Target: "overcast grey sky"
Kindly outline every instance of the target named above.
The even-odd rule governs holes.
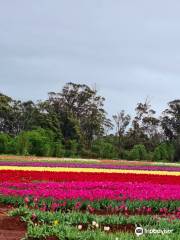
[[[32,99],[43,99],[47,97],[47,92],[60,90],[65,83],[70,81],[88,84],[93,87],[96,82],[97,88],[106,99],[106,109],[110,115],[122,109],[129,111],[133,110],[137,102],[142,101],[149,96],[158,113],[165,108],[167,102],[176,98],[180,98],[180,0],[88,0],[12,0],[0,0],[0,91],[16,98],[25,100]]]

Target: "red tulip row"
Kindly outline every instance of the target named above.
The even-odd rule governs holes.
[[[32,171],[12,170],[0,170],[0,182],[4,182],[8,181],[15,182],[29,182],[38,180],[39,181],[56,181],[54,182],[65,181],[98,181],[131,182],[146,182],[162,184],[175,184],[179,185],[180,183],[180,176],[176,176],[154,175],[143,174],[121,173],[91,173],[86,172],[82,173],[78,172],[52,172],[44,171],[46,172],[38,171]]]

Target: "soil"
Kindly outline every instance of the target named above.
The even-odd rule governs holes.
[[[19,217],[13,217],[7,216],[7,212],[13,207],[4,205],[1,204],[0,207],[0,240],[19,240],[23,238],[24,237],[27,230],[27,227],[25,223],[21,221]]]
[[[112,233],[121,232],[128,233],[126,232],[133,233],[134,233],[135,229],[135,225],[133,224],[107,224],[105,225],[103,224],[99,226],[99,229],[101,229],[101,231],[104,231],[104,227],[108,227],[109,225],[110,229],[107,233]],[[87,224],[79,224],[82,225],[82,229],[79,231],[86,231],[88,229],[89,225]],[[91,228],[94,229],[96,228],[92,226]]]

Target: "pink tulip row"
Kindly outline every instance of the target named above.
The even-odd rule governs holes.
[[[12,183],[4,182],[0,184],[0,194],[8,196],[20,196],[24,197],[27,196],[31,196],[39,198],[47,198],[49,197],[60,200],[61,199],[71,199],[96,200],[104,199],[121,200],[125,200],[129,199],[134,200],[180,200],[180,185],[172,185],[167,184],[161,185],[162,184],[144,183],[120,182],[91,182],[65,182],[57,183],[53,182],[19,183]]]

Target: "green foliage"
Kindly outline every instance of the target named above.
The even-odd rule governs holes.
[[[8,147],[8,143],[10,139],[10,138],[7,134],[1,133],[0,134],[0,153],[7,153],[8,148],[6,147]]]
[[[174,153],[174,149],[172,144],[169,144],[163,143],[159,145],[155,148],[153,156],[153,160],[158,161],[162,161],[166,160],[167,161],[171,161],[173,157]]]
[[[85,145],[90,146],[93,140],[94,136],[98,136],[104,134],[104,126],[111,126],[109,119],[106,119],[106,113],[103,107],[105,99],[97,94],[97,91],[84,84],[76,84],[71,82],[66,84],[65,85],[61,92],[56,93],[54,92],[49,93],[49,98],[46,102],[48,106],[46,109],[50,114],[54,113],[57,117],[62,131],[61,131],[65,142],[70,140],[75,139],[80,143]],[[70,152],[66,154],[71,154]]]
[[[178,162],[180,162],[180,138],[179,138],[175,141],[174,146],[174,152],[173,161]]]
[[[69,82],[58,92],[50,92],[47,99],[36,103],[30,100],[25,102],[13,99],[1,93],[0,94],[0,154],[6,154],[35,155],[42,156],[75,157],[77,156],[91,158],[122,158],[134,160],[135,159],[140,160],[145,159],[159,161],[180,161],[180,142],[179,138],[180,134],[180,98],[168,103],[168,108],[164,111],[162,116],[158,118],[148,99],[143,103],[141,102],[136,105],[134,117],[131,122],[131,117],[122,110],[113,116],[115,127],[112,123],[111,120],[107,118],[107,114],[104,108],[104,98],[98,94],[97,90],[92,88],[87,85]],[[107,134],[112,129],[116,127],[115,134]]]
[[[49,156],[53,155],[53,141],[54,137],[52,132],[50,130],[46,130],[41,128],[38,128],[38,129],[21,133],[17,138],[17,153],[21,155],[30,155],[45,156]],[[55,151],[57,152],[57,148]]]
[[[147,152],[145,146],[142,144],[137,144],[139,145],[134,145],[133,149],[129,152],[129,159],[132,160],[146,160],[147,158]]]
[[[152,161],[153,159],[154,152],[148,151],[150,152],[147,152],[146,160]]]
[[[28,148],[28,152],[30,155],[45,156],[49,156],[51,155],[52,139],[53,141],[52,137],[51,132],[40,128],[39,129],[27,132],[27,136],[29,144]]]
[[[139,160],[140,156],[139,154],[139,150],[137,148],[133,148],[129,153],[129,155],[128,159],[131,160]]]
[[[16,138],[14,138],[10,137],[8,142],[7,145],[7,149],[6,153],[9,154],[16,154],[17,152],[17,145]]]
[[[60,142],[56,142],[54,143],[53,144],[53,156],[56,157],[63,157],[65,153],[64,147],[62,143]]]
[[[0,154],[16,154],[16,139],[12,137],[11,138],[8,134],[0,133]]]
[[[80,156],[83,158],[85,158],[92,159],[90,158],[94,159],[92,158],[97,158],[97,154],[91,151],[91,149],[89,150],[90,149],[81,148]]]
[[[60,239],[79,240],[97,240],[95,239],[102,240],[125,239],[124,240],[137,238],[134,234],[130,233],[116,232],[106,234],[103,230],[103,226],[107,226],[119,224],[123,225],[130,224],[135,226],[138,225],[143,226],[143,228],[152,229],[172,229],[172,223],[173,225],[173,233],[170,235],[157,235],[156,238],[160,240],[164,239],[168,240],[169,239],[179,239],[180,232],[179,231],[179,223],[178,219],[169,221],[169,220],[165,218],[161,218],[157,221],[154,216],[148,215],[139,215],[125,216],[121,214],[117,215],[111,215],[101,216],[89,214],[88,212],[79,212],[75,211],[63,212],[54,212],[35,210],[29,209],[25,207],[21,207],[13,210],[10,214],[12,216],[19,216],[28,224],[27,238],[36,239],[40,239],[45,238],[49,236],[56,236]],[[79,231],[77,228],[78,224],[88,225],[87,230],[83,231]],[[140,237],[144,239],[154,240],[154,235],[152,236],[148,234]],[[92,222],[94,221],[99,224],[98,230],[92,227]],[[135,202],[131,202],[134,208],[140,206]],[[32,220],[32,215],[36,216],[36,225]],[[142,202],[141,202],[143,207],[147,203]],[[127,207],[130,209],[130,206]],[[159,206],[160,208],[163,206]]]
[[[18,137],[17,135],[17,154],[20,155],[28,155],[29,142],[28,139],[27,134],[26,132],[22,132]]]
[[[155,148],[153,156],[153,160],[157,161],[162,160],[161,155],[160,147],[159,146]]]
[[[66,146],[66,151],[65,153],[66,157],[76,157],[78,154],[78,149],[79,145],[77,141],[75,140],[68,140],[66,143],[65,148]]]
[[[97,140],[93,142],[92,147],[92,152],[96,154],[96,156],[101,158],[112,159],[117,158],[118,154],[113,144],[107,142],[101,139],[99,140]]]
[[[159,213],[160,209],[163,208],[167,208],[169,212],[170,213],[177,212],[180,207],[180,201],[178,200],[174,201],[168,200],[169,201],[154,200],[148,201],[150,200],[127,200],[125,201],[105,199],[93,201],[88,200],[75,199],[67,200],[59,200],[55,202],[61,205],[66,202],[66,206],[61,206],[58,211],[66,213],[70,211],[74,210],[77,203],[80,203],[80,207],[76,211],[83,210],[87,210],[89,205],[91,205],[94,209],[101,210],[108,210],[109,206],[110,206],[118,211],[116,207],[120,206],[125,204],[128,209],[132,212],[135,213],[139,207],[140,208],[143,209],[144,205],[146,207],[151,207],[153,213]],[[16,206],[25,206],[26,204],[23,197],[6,196],[1,195],[0,198],[0,203],[9,205],[8,204]],[[38,202],[38,207],[40,208],[44,206],[44,204],[49,207],[54,203],[54,199],[52,198],[40,198]],[[29,197],[30,200],[29,205],[31,207],[35,206],[34,205],[33,197]]]
[[[161,125],[164,131],[165,136],[171,141],[174,140],[178,140],[178,139],[180,135],[180,99],[177,99],[168,103],[168,110],[167,108],[164,112],[163,117],[161,121]]]
[[[122,154],[122,159],[130,160],[130,151],[128,150],[124,150]]]

